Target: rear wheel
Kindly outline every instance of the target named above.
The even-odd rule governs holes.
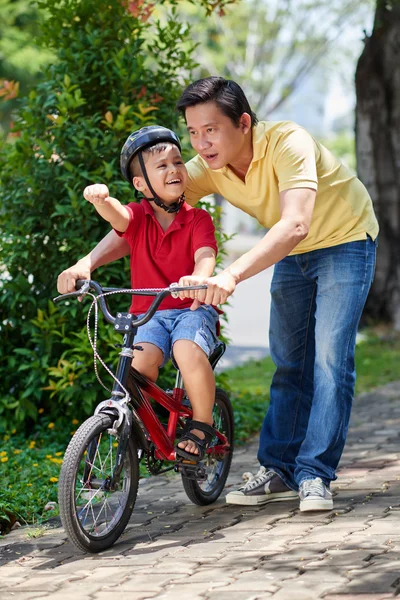
[[[111,479],[115,468],[119,438],[117,433],[112,429],[113,420],[109,415],[99,414],[88,418],[79,428],[71,440],[65,454],[59,480],[59,505],[62,524],[70,540],[81,550],[89,552],[100,552],[112,546],[122,533],[128,522],[136,500],[139,478],[139,470],[137,449],[134,440],[130,437],[119,481],[114,490],[110,488]]]
[[[207,479],[203,481],[201,480],[189,479],[182,475],[182,480],[185,491],[189,499],[194,503],[198,505],[207,505],[215,502],[220,495],[225,485],[228,476],[232,458],[233,450],[234,426],[234,419],[232,406],[228,396],[222,389],[217,388],[216,393],[213,414],[214,428],[226,436],[229,447],[222,454],[211,453],[206,455],[202,462],[206,471]],[[216,446],[220,443],[217,437],[211,442],[210,447]]]

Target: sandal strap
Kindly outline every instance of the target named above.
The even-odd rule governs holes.
[[[194,442],[198,447],[200,449],[206,448],[207,446],[208,441],[207,441],[206,437],[203,439],[199,438],[197,435],[190,432],[189,432],[180,438],[179,442],[189,440]]]
[[[202,460],[208,447],[216,434],[216,430],[211,426],[203,422],[192,420],[186,422],[182,435],[179,442],[189,440],[194,442],[199,450],[199,454],[189,453],[178,447],[176,449],[177,453],[185,456],[189,456],[196,460]],[[193,429],[198,429],[204,433],[204,438],[202,439],[192,432]]]
[[[203,422],[198,421],[193,419],[190,423],[190,429],[197,429],[203,432],[207,435],[214,437],[216,433],[216,430],[211,426]]]

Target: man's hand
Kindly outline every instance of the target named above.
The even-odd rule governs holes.
[[[87,263],[83,262],[79,262],[71,267],[65,270],[58,276],[57,285],[57,289],[60,294],[63,294],[75,291],[75,284],[78,279],[90,279],[91,276],[90,267]]]
[[[207,304],[217,305],[226,302],[227,298],[234,292],[236,285],[236,281],[233,275],[228,271],[224,271],[213,277],[208,278],[203,282],[207,284],[208,288],[205,292],[205,297],[203,301]]]
[[[191,307],[191,310],[196,310],[201,303],[216,305],[224,303],[230,295],[234,292],[236,285],[236,281],[233,275],[228,271],[224,271],[215,276],[207,278],[196,276],[188,276],[182,277],[179,281],[179,286],[184,286],[205,284],[208,286],[207,290],[195,290],[179,293],[179,298],[192,298],[194,301]]]
[[[83,195],[86,200],[95,205],[99,206],[104,205],[106,201],[109,197],[109,191],[107,186],[103,184],[92,184],[94,185],[87,186],[84,190]]]

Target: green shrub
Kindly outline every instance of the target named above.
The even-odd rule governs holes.
[[[0,152],[0,334],[2,340],[0,363],[0,429],[37,419],[40,406],[55,419],[58,414],[90,413],[96,397],[104,395],[94,377],[91,366],[90,348],[85,337],[85,310],[77,303],[55,308],[49,300],[56,294],[56,275],[91,249],[110,228],[82,198],[83,187],[98,180],[110,185],[111,194],[125,202],[133,200],[130,185],[123,181],[119,171],[119,151],[128,134],[142,125],[157,122],[176,129],[179,125],[174,107],[184,83],[194,65],[189,28],[178,20],[177,2],[161,2],[169,7],[169,17],[161,23],[152,12],[154,4],[141,0],[123,3],[118,0],[47,0],[38,4],[47,11],[42,34],[44,46],[55,53],[57,61],[44,72],[41,83],[21,102],[16,116],[12,143],[6,143]],[[129,266],[126,260],[99,270],[95,277],[106,285],[127,286],[129,282]],[[107,360],[113,343],[119,339],[101,325],[101,337],[105,339]],[[222,10],[227,1],[197,1],[210,12],[214,8]],[[128,299],[122,299],[119,310],[128,308]]]
[[[57,502],[57,483],[64,452],[70,437],[78,425],[77,419],[58,418],[55,422],[51,421],[49,416],[40,408],[39,422],[34,428],[29,438],[13,430],[1,438],[0,462],[2,477],[2,485],[0,491],[0,534],[6,532],[17,519],[21,524],[39,522],[54,514],[43,511],[48,502]]]

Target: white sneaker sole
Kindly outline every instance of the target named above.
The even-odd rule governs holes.
[[[328,511],[333,509],[333,499],[314,498],[316,499],[310,498],[304,500],[300,502],[300,512],[315,511]]]
[[[227,504],[243,505],[247,506],[252,505],[261,505],[266,504],[270,502],[274,502],[287,500],[298,499],[298,493],[294,491],[290,491],[288,492],[278,493],[261,496],[248,496],[236,492],[232,492],[228,494],[225,498]]]

